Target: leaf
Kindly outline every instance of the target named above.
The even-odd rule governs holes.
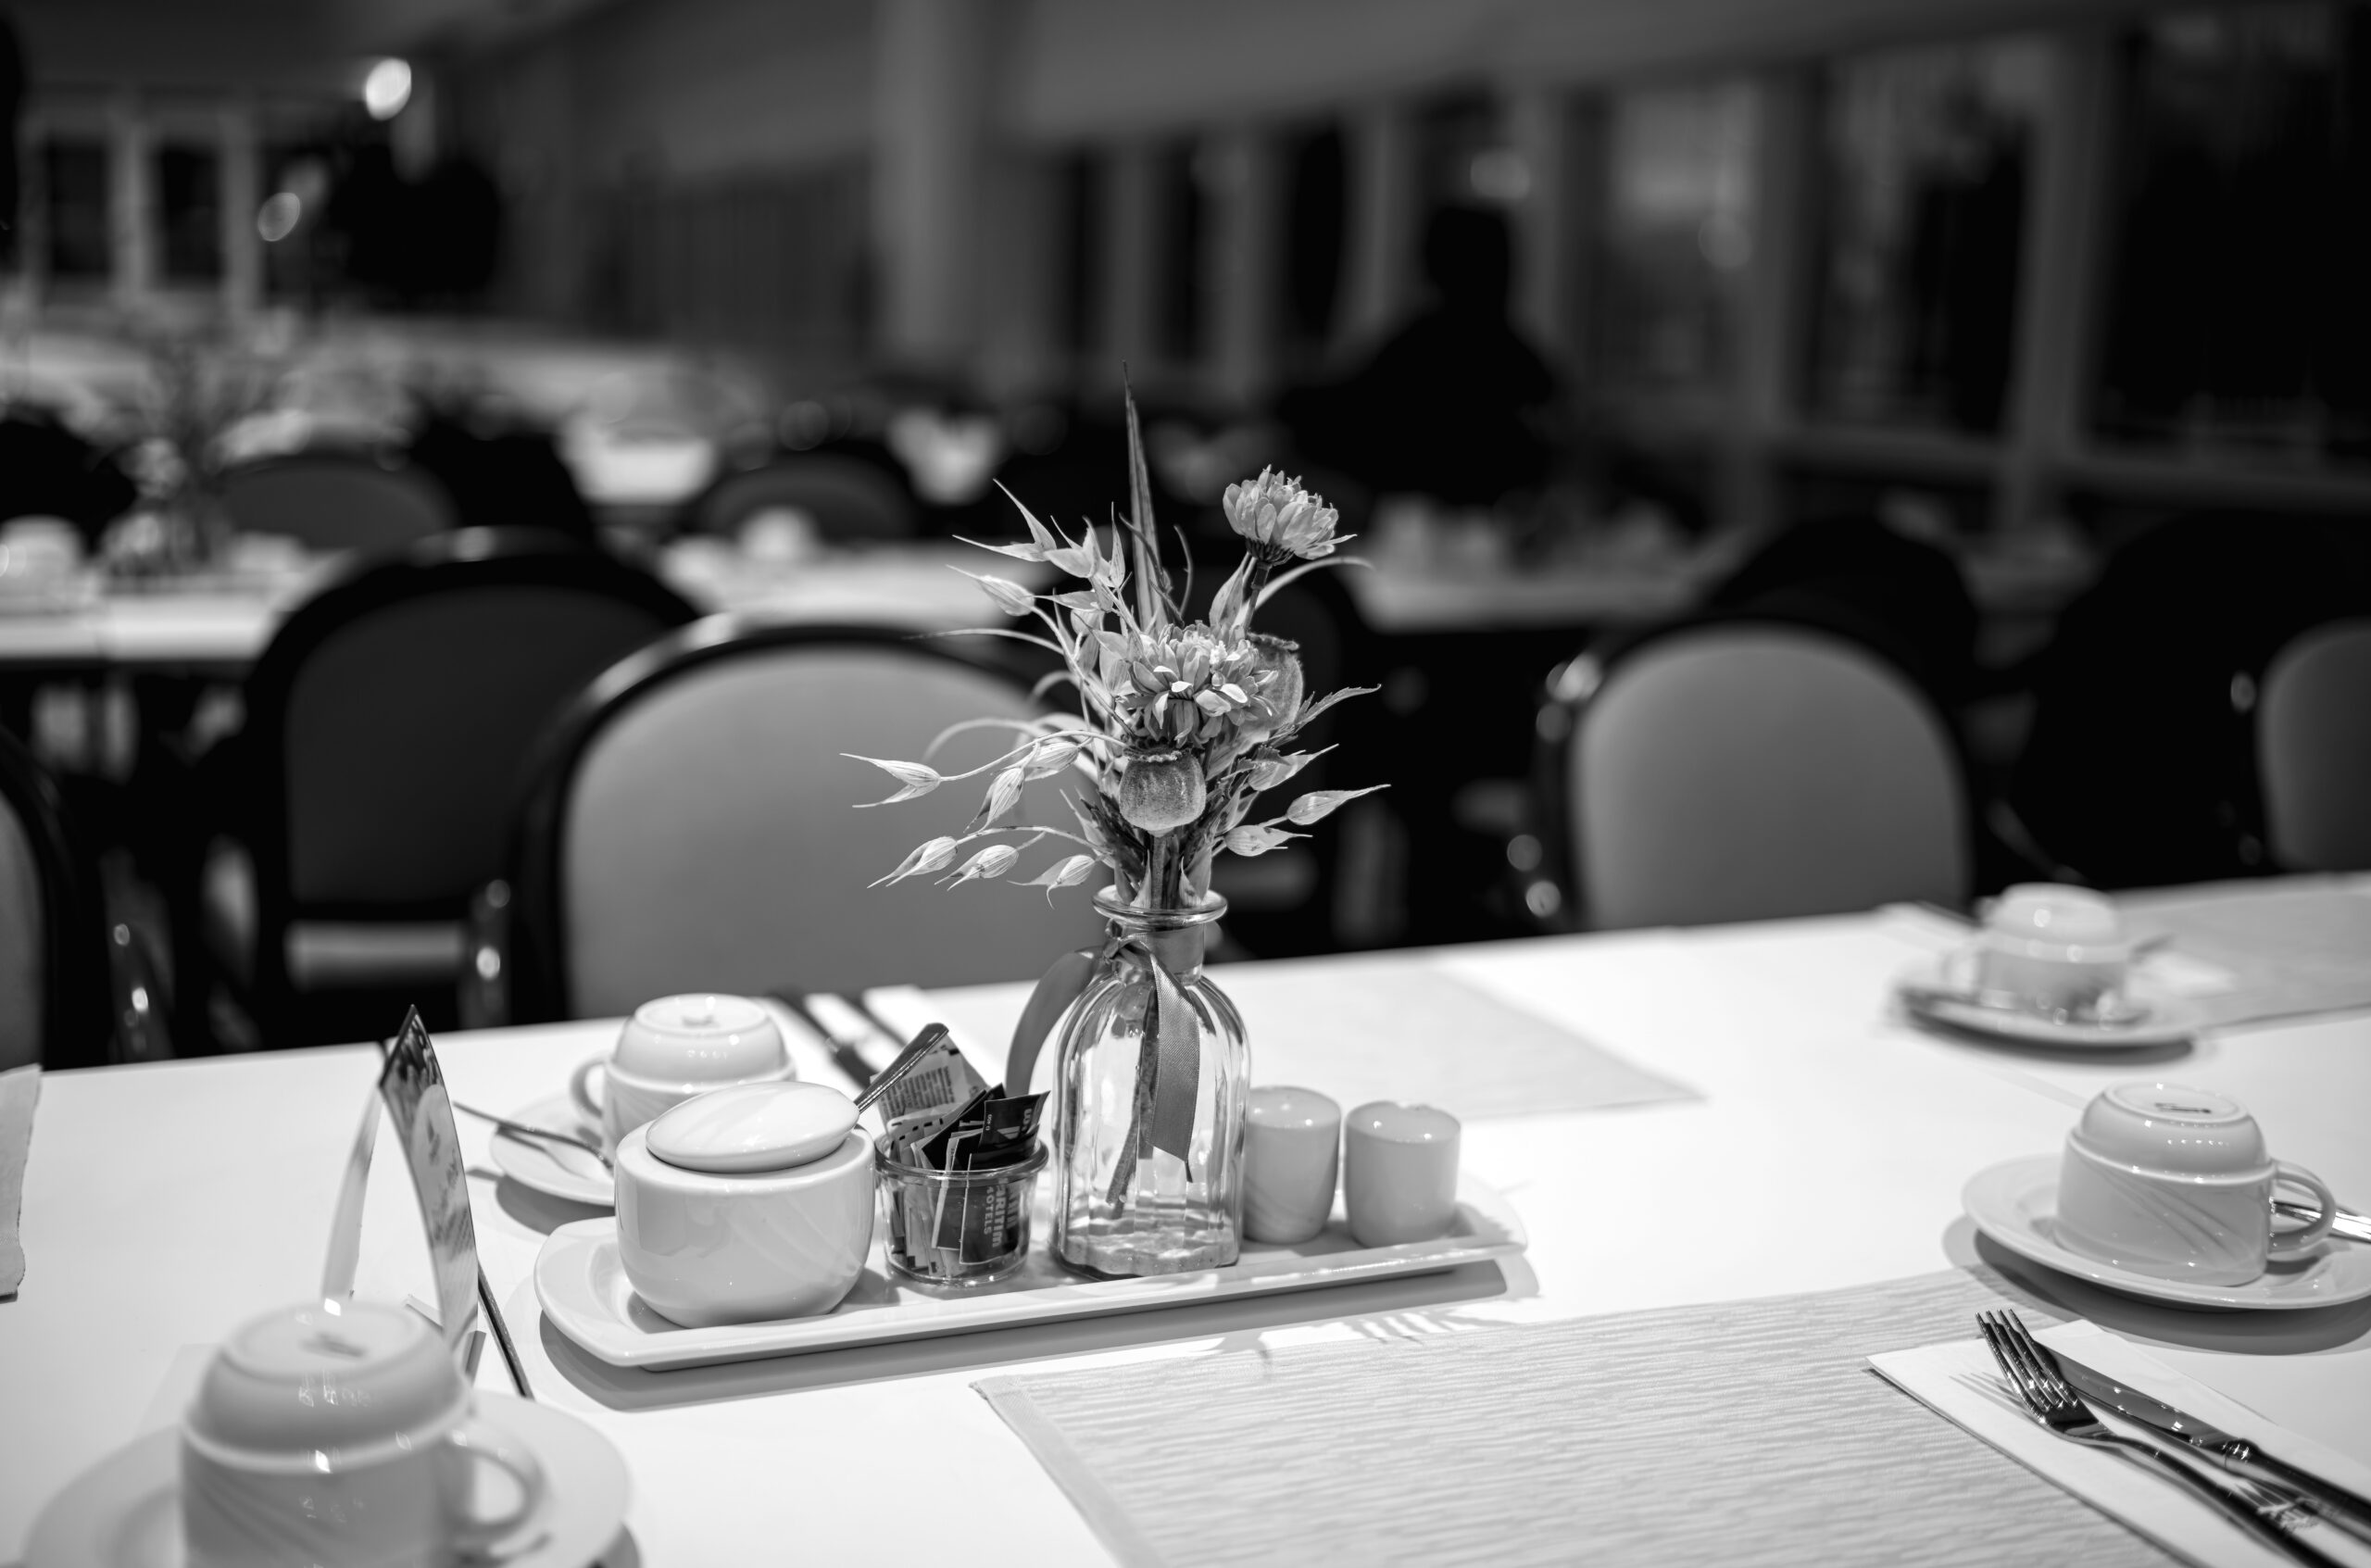
[[[865,761],[890,773],[901,784],[897,792],[881,801],[862,803],[859,809],[895,803],[924,795],[936,788],[943,782],[943,776],[935,770],[924,764],[864,757],[858,754],[841,754],[853,759]]]
[[[1358,790],[1332,790],[1312,792],[1297,798],[1286,810],[1285,818],[1297,825],[1308,826],[1321,820],[1348,801],[1389,786],[1378,785]]]
[[[1024,760],[1025,777],[1032,780],[1048,777],[1069,767],[1081,748],[1081,743],[1075,739],[1059,738],[1040,741]]]
[[[1060,570],[1071,575],[1082,578],[1091,578],[1095,568],[1091,545],[1086,546],[1070,546],[1050,551],[1045,558]]]
[[[1049,552],[1046,547],[1034,544],[1016,543],[1012,544],[993,544],[957,536],[958,541],[979,548],[1033,563],[1041,563],[1048,559]]]
[[[951,861],[959,843],[950,836],[941,836],[928,841],[912,851],[893,872],[871,884],[875,887],[897,882],[913,875],[927,874],[941,870]]]
[[[1290,841],[1311,836],[1307,834],[1287,833],[1264,824],[1243,824],[1229,832],[1223,841],[1224,847],[1232,853],[1248,858],[1256,857],[1281,847]]]
[[[1098,862],[1096,856],[1089,854],[1072,855],[1055,863],[1022,885],[1045,888],[1049,904],[1052,890],[1078,884],[1085,881]]]
[[[1379,690],[1378,686],[1343,688],[1304,707],[1295,719],[1292,727],[1294,734],[1305,728],[1315,719],[1336,704],[1355,696],[1372,694]]]
[[[1036,596],[1020,585],[1003,578],[963,571],[958,567],[958,571],[978,583],[997,608],[1010,615],[1019,616],[1029,614],[1035,607]]]
[[[954,886],[973,880],[1001,877],[1018,859],[1019,850],[1011,845],[993,845],[980,850],[965,862],[946,885]]]
[[[1251,787],[1256,792],[1268,790],[1290,780],[1311,762],[1335,748],[1330,746],[1315,752],[1300,752],[1262,759],[1253,764],[1250,773]]]
[[[1037,554],[1022,558],[1042,561],[1060,542],[1059,536],[1042,522],[1000,482],[993,482],[1020,512],[1032,538]],[[1018,547],[983,546],[1002,549],[1009,554],[1016,553]]]
[[[1010,811],[1020,800],[1024,769],[1016,764],[997,774],[986,795],[981,812],[973,824],[992,823]]]

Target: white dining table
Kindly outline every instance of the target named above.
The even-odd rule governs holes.
[[[2355,1208],[2371,1204],[2371,1011],[2214,1033],[2177,1050],[2062,1054],[1938,1038],[1907,1024],[1888,1001],[1890,982],[1951,939],[1928,919],[1901,909],[1763,924],[1504,942],[1410,955],[1695,1090],[1698,1098],[1599,1111],[1470,1122],[1463,1134],[1466,1169],[1502,1192],[1530,1235],[1520,1261],[1331,1290],[659,1374],[613,1371],[542,1323],[531,1274],[546,1231],[587,1212],[496,1179],[483,1123],[461,1120],[481,1256],[539,1399],[583,1417],[616,1443],[631,1471],[630,1535],[608,1563],[912,1561],[929,1539],[971,1563],[1097,1563],[1110,1559],[1065,1495],[971,1386],[989,1374],[1440,1328],[1533,1322],[1863,1285],[1981,1261],[2006,1262],[1962,1215],[1962,1185],[1989,1164],[2056,1149],[2086,1097],[2135,1076],[2212,1085],[2255,1110],[2277,1153],[2317,1170]],[[0,1563],[19,1557],[43,1500],[109,1450],[173,1418],[209,1348],[249,1314],[315,1292],[334,1195],[378,1055],[364,1046],[61,1073],[44,1080],[24,1198],[22,1294],[0,1306]],[[2026,1281],[2276,1420],[2371,1461],[2371,1302],[2300,1313],[2230,1314],[2170,1310],[2030,1271]],[[437,1046],[456,1099],[503,1110],[546,1097],[615,1037],[614,1020],[448,1035]],[[362,1289],[431,1296],[419,1223],[390,1148],[383,1148],[365,1225]],[[997,1022],[1017,1013],[1025,986],[935,993],[931,999],[995,1068]],[[802,1073],[838,1083],[823,1051],[796,1041]],[[509,1390],[502,1361],[489,1351],[478,1368],[481,1388]],[[1296,983],[1323,990],[1335,963],[1298,964]],[[1442,1039],[1442,1051],[1489,1051],[1489,1038]]]
[[[259,658],[279,625],[322,581],[328,567],[320,562],[307,569],[94,594],[57,608],[0,605],[0,674],[18,671],[186,671],[233,679]],[[1005,621],[957,568],[1033,582],[1042,570],[993,557],[955,542],[921,541],[822,553],[804,559],[772,562],[745,558],[721,541],[712,549],[671,553],[661,562],[661,575],[698,608],[765,621],[873,625],[936,632]]]

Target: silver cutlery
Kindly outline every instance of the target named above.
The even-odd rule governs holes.
[[[2351,1536],[2371,1542],[2371,1499],[2287,1462],[2243,1437],[2239,1437],[2084,1365],[2063,1353],[2043,1348],[2043,1353],[2078,1394],[2183,1444],[2216,1468],[2290,1495],[2299,1505]]]
[[[581,1149],[595,1156],[607,1170],[612,1166],[611,1159],[597,1145],[579,1136],[560,1131],[524,1123],[456,1101],[451,1101],[453,1109],[492,1123],[502,1131],[517,1136],[562,1144]]]
[[[2244,1496],[2154,1444],[2115,1433],[2106,1426],[2057,1371],[2054,1359],[2030,1336],[2013,1311],[1979,1312],[1979,1326],[1998,1365],[2037,1422],[2059,1436],[2089,1448],[2114,1452],[2184,1486],[2260,1542],[2294,1561],[2325,1568],[2336,1568],[2338,1562],[2291,1533],[2282,1521],[2295,1516],[2283,1499],[2258,1500],[2263,1493],[2252,1486]]]
[[[793,1011],[810,1031],[825,1044],[834,1064],[843,1074],[850,1079],[859,1094],[871,1085],[876,1076],[855,1041],[827,1026],[809,1004],[814,993],[784,988],[771,994]]]
[[[2340,1210],[2336,1217],[2330,1234],[2353,1241],[2371,1242],[2371,1215]],[[2284,1199],[2275,1198],[2272,1206],[2278,1217],[2309,1223],[2318,1214],[2318,1209]]]

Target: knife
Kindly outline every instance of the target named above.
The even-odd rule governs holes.
[[[2227,1472],[2276,1488],[2334,1527],[2371,1543],[2371,1499],[2265,1452],[2251,1440],[2226,1432],[2167,1403],[2093,1370],[2053,1349],[2052,1355],[2068,1382],[2082,1395],[2163,1436],[2176,1439],[2199,1457]]]
[[[2330,1234],[2347,1239],[2363,1242],[2371,1242],[2371,1216],[2341,1210],[2337,1212]],[[2277,1198],[2272,1202],[2276,1213],[2281,1218],[2310,1222],[2320,1212],[2316,1208]]]

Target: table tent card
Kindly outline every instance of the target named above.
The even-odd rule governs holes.
[[[350,1297],[359,1253],[363,1203],[382,1110],[390,1117],[406,1158],[425,1227],[436,1286],[438,1321],[447,1344],[458,1348],[472,1326],[478,1305],[479,1266],[460,1144],[444,1079],[432,1041],[415,1008],[410,1010],[386,1052],[383,1072],[364,1112],[336,1210],[321,1293],[327,1300]]]

